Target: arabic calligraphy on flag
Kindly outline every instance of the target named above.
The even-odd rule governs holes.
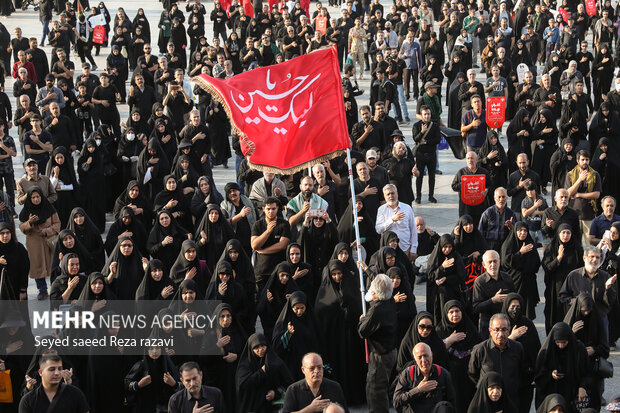
[[[191,79],[198,85],[210,93],[223,104],[235,131],[239,134],[242,151],[253,167],[265,171],[294,172],[314,163],[334,157],[350,146],[347,128],[341,82],[337,61],[337,50],[333,48],[321,50],[279,64],[247,71],[225,80],[203,75]]]

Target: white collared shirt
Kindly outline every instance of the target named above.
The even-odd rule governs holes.
[[[415,221],[415,216],[412,208],[406,204],[399,202],[396,208],[391,208],[387,203],[380,206],[377,213],[377,218],[375,228],[378,234],[380,235],[387,231],[392,231],[399,237],[399,248],[406,252],[417,253],[418,237]],[[392,221],[392,217],[396,212],[401,212],[405,213],[405,217],[397,222]]]

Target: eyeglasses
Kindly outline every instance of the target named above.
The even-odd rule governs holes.
[[[433,325],[429,325],[422,324],[418,325],[418,328],[422,330],[431,330],[433,327]]]

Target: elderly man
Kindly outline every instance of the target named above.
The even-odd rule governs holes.
[[[602,188],[602,182],[599,173],[590,166],[590,161],[591,157],[589,151],[585,150],[580,150],[577,154],[577,166],[567,173],[564,187],[568,190],[568,194],[571,201],[569,205],[577,211],[581,227],[584,245],[589,245],[589,231],[592,221],[595,217],[597,210],[596,201],[600,196]]]
[[[583,257],[584,261],[584,267],[573,270],[567,276],[560,290],[559,295],[560,301],[570,305],[580,293],[586,293],[592,296],[598,312],[603,319],[605,332],[608,338],[608,314],[613,304],[617,299],[616,282],[617,274],[612,276],[599,268],[601,261],[601,251],[595,247],[590,246],[585,248]]]
[[[448,401],[454,406],[456,401],[455,396],[455,392],[450,373],[439,365],[433,364],[433,357],[431,349],[426,343],[417,343],[413,349],[413,353],[415,364],[400,372],[393,399],[394,408],[412,412],[430,412],[434,410],[435,405],[442,401]]]
[[[577,212],[568,206],[569,195],[567,189],[558,189],[555,194],[554,200],[555,202],[555,206],[547,208],[543,213],[541,221],[541,230],[544,236],[550,240],[555,236],[557,229],[561,224],[566,223],[571,226],[573,235],[577,239],[581,239],[581,229]]]
[[[483,256],[483,264],[486,272],[476,278],[473,285],[472,296],[472,303],[474,313],[479,315],[479,330],[482,337],[487,339],[488,335],[487,329],[489,325],[489,321],[492,315],[501,312],[504,300],[509,293],[516,292],[512,279],[507,273],[500,271],[500,256],[495,250],[487,250]]]
[[[202,385],[203,374],[197,362],[190,361],[181,365],[179,369],[181,376],[181,381],[185,388],[177,392],[170,397],[168,405],[168,409],[169,413],[196,413],[221,412],[225,411],[223,394],[218,388]],[[167,384],[166,376],[164,380]]]
[[[36,186],[42,190],[43,194],[48,200],[51,203],[55,202],[57,198],[57,194],[48,177],[39,173],[38,163],[34,159],[28,158],[24,163],[25,175],[17,181],[17,202],[21,205],[23,205],[26,199],[28,190],[33,187]]]
[[[507,202],[507,192],[505,188],[499,187],[494,192],[494,197],[495,205],[491,206],[485,210],[481,217],[479,225],[479,230],[487,242],[489,249],[500,251],[503,243],[510,233],[516,218],[514,212],[506,206]]]
[[[614,197],[607,195],[602,200],[601,204],[603,212],[592,221],[589,232],[590,245],[596,246],[600,242],[604,235],[605,231],[609,230],[611,226],[614,222],[620,221],[620,215],[615,214],[616,201]]]
[[[371,285],[366,295],[366,301],[370,301],[370,307],[366,314],[361,316],[358,325],[359,336],[368,340],[370,352],[366,384],[366,396],[369,412],[388,413],[390,405],[388,392],[390,383],[390,374],[396,363],[396,344],[395,340],[397,321],[393,315],[396,313],[396,304],[392,297],[393,287],[391,279],[386,274],[378,274],[372,281]]]
[[[312,168],[312,174],[315,180],[315,184],[318,196],[319,196],[326,201],[328,206],[327,209],[328,214],[331,220],[335,222],[337,221],[336,212],[337,187],[341,182],[340,176],[332,170],[329,160],[323,163],[314,165]],[[327,174],[329,174],[331,180],[327,180]]]
[[[75,123],[68,116],[61,114],[61,108],[55,101],[49,104],[50,116],[46,117],[43,126],[46,131],[50,133],[54,148],[61,146],[63,146],[72,152],[77,149],[77,145],[82,143],[81,135],[78,142],[78,134],[75,128]]]
[[[468,375],[477,386],[481,377],[490,372],[496,372],[502,375],[504,382],[503,389],[510,399],[520,412],[528,412],[530,406],[521,405],[523,398],[519,397],[521,391],[530,384],[533,378],[533,367],[528,362],[521,344],[509,338],[510,332],[510,323],[508,317],[502,313],[496,313],[491,318],[488,331],[491,337],[474,346],[469,362]]]
[[[478,156],[474,151],[469,151],[466,155],[467,166],[461,169],[456,173],[451,186],[454,191],[459,193],[459,217],[467,214],[472,217],[474,225],[478,225],[481,215],[485,211],[489,204],[487,198],[488,190],[492,190],[489,172],[485,169],[478,166]],[[461,195],[462,189],[461,182],[461,178],[468,175],[485,175],[485,183],[486,187],[482,192],[485,198],[477,205],[469,205],[464,202]]]
[[[458,97],[462,104],[462,109],[463,113],[467,112],[468,110],[472,108],[472,104],[471,99],[474,95],[478,95],[483,101],[485,96],[484,91],[484,86],[480,82],[476,81],[476,73],[474,69],[467,69],[467,81],[462,84],[459,88]]]
[[[315,193],[313,193],[314,187],[314,182],[311,176],[306,176],[301,179],[300,186],[300,193],[289,201],[286,207],[286,213],[291,229],[296,228],[298,232],[302,227],[305,215],[309,210],[316,210],[327,211],[328,207],[328,202]]]
[[[341,387],[339,383],[323,377],[323,361],[320,355],[316,353],[308,353],[303,357],[301,370],[305,378],[290,385],[286,391],[282,413],[290,413],[294,412],[301,413],[321,412],[334,402],[344,406],[344,411],[348,413],[345,397]]]
[[[390,177],[390,183],[396,185],[401,201],[410,206],[414,200],[414,196],[412,188],[412,177],[418,173],[415,167],[414,161],[407,157],[407,145],[402,141],[398,141],[394,143],[392,151],[393,156],[385,160],[382,165],[387,169]]]
[[[377,218],[375,226],[377,233],[381,235],[387,230],[394,232],[398,237],[400,241],[400,247],[408,256],[411,261],[416,260],[418,240],[414,214],[411,206],[398,201],[398,193],[396,188],[393,184],[389,184],[383,187],[383,193],[386,203],[380,206],[377,213]]]
[[[249,197],[254,203],[258,209],[262,209],[265,203],[266,199],[272,196],[278,199],[281,205],[286,205],[288,201],[285,184],[272,173],[265,172],[263,178],[258,179],[252,186],[252,189]]]

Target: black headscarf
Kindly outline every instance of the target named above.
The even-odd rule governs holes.
[[[349,202],[349,204],[340,218],[337,228],[339,236],[339,240],[348,244],[355,241],[355,231],[353,209],[358,201],[362,203],[362,207],[358,214],[358,218],[363,218],[358,224],[360,233],[360,237],[367,238],[362,244],[366,250],[368,256],[372,255],[378,248],[378,235],[374,227],[374,223],[377,217],[371,217],[368,211],[365,207],[364,198],[360,196],[355,196],[355,202]]]
[[[149,262],[143,278],[136,291],[135,298],[137,300],[162,300],[161,291],[167,286],[175,286],[166,273],[162,262],[156,258],[149,261]],[[164,272],[160,281],[155,281],[152,276],[152,272],[157,269],[162,269]],[[171,299],[172,295],[167,298],[167,299]]]
[[[257,306],[257,310],[261,318],[261,323],[265,318],[265,322],[271,324],[272,329],[287,300],[287,295],[300,290],[297,284],[292,278],[293,273],[290,265],[286,262],[281,262],[275,268],[259,296]],[[282,284],[279,279],[279,273],[285,273],[289,274],[289,279],[286,284]],[[269,301],[267,298],[267,290],[273,295],[273,300]]]
[[[195,235],[195,239],[200,240],[204,230],[205,240],[205,244],[199,250],[202,259],[206,259],[208,268],[212,270],[224,250],[226,244],[230,239],[235,238],[235,234],[230,223],[223,214],[219,205],[213,204],[209,204],[205,213],[202,219],[196,228]],[[219,217],[216,222],[212,222],[209,218],[209,213],[214,210],[219,213]]]
[[[421,342],[425,343],[430,346],[433,354],[433,362],[438,365],[444,367],[448,366],[448,354],[443,341],[439,336],[437,332],[433,316],[430,312],[422,311],[417,314],[414,320],[409,327],[399,347],[397,363],[397,370],[400,371],[413,364],[413,349],[415,345]],[[429,318],[433,325],[430,335],[427,337],[422,337],[418,330],[418,325],[423,318]]]
[[[463,228],[464,225],[469,224],[473,224],[474,222],[471,216],[466,214],[460,217],[458,221],[459,234],[454,234],[454,248],[458,251],[465,261],[467,261],[468,256],[474,252],[479,251],[481,255],[488,249],[486,241],[476,226],[474,224],[474,229],[472,233],[467,233]]]
[[[27,191],[27,196],[23,207],[19,215],[19,219],[21,223],[28,221],[30,215],[35,215],[39,218],[33,225],[38,225],[42,224],[56,213],[56,210],[44,195],[42,191],[38,186],[34,186]],[[39,194],[41,198],[41,202],[37,205],[32,204],[32,196],[35,192]]]
[[[469,318],[466,313],[465,307],[459,300],[450,300],[445,303],[443,310],[443,314],[441,322],[437,326],[436,330],[438,335],[441,339],[445,339],[454,332],[462,332],[466,334],[465,340],[453,343],[450,349],[454,348],[460,352],[464,352],[472,349],[477,344],[481,341],[477,329]],[[458,307],[461,311],[462,317],[460,323],[451,323],[448,317],[448,311],[454,307]]]
[[[541,348],[536,361],[536,400],[537,404],[542,402],[544,396],[551,393],[559,393],[570,400],[574,399],[587,370],[587,354],[584,347],[577,339],[568,324],[561,322],[554,325]],[[551,377],[554,370],[566,374],[562,380],[556,380]],[[560,349],[556,344],[556,340],[568,341],[568,345],[564,349]]]
[[[0,287],[1,291],[0,300],[18,300],[20,291],[28,286],[28,275],[30,267],[30,262],[27,251],[23,245],[17,241],[13,222],[2,222],[0,225],[0,231],[8,228],[11,233],[11,239],[7,244],[0,242],[0,256],[4,256],[7,265],[0,265]]]
[[[609,345],[606,338],[602,316],[599,312],[590,293],[581,292],[573,301],[564,319],[565,323],[572,327],[575,322],[580,321],[584,321],[584,326],[574,336],[587,347],[592,346],[598,356],[607,358],[609,354]],[[582,311],[590,311],[587,316],[582,314]]]
[[[118,241],[114,249],[110,255],[102,271],[105,274],[109,274],[111,264],[116,261],[116,270],[113,283],[111,287],[116,296],[122,300],[134,300],[137,288],[141,281],[144,271],[142,264],[142,257],[136,244],[130,237],[121,237]],[[121,244],[127,240],[131,241],[133,245],[132,253],[128,256],[121,254]]]
[[[53,176],[53,171],[54,167],[59,166],[59,175],[58,179],[66,185],[73,185],[73,189],[75,192],[78,188],[78,184],[73,166],[73,159],[64,146],[57,146],[50,156],[46,168],[46,175],[49,177]],[[60,153],[65,157],[65,162],[62,164],[58,164],[55,159],[55,156]]]
[[[236,374],[236,382],[237,396],[239,399],[238,411],[266,411],[272,409],[272,402],[265,399],[265,395],[268,391],[273,390],[277,392],[279,387],[286,387],[294,381],[287,367],[280,358],[274,351],[263,334],[259,333],[254,333],[248,338],[247,343],[239,358]],[[267,348],[264,357],[260,358],[254,353],[253,349],[264,344]],[[256,374],[264,365],[265,371],[260,375],[263,379],[261,380],[256,380]]]
[[[150,202],[144,194],[144,190],[143,189],[137,180],[130,180],[128,183],[124,191],[120,194],[116,200],[114,210],[114,219],[118,219],[121,209],[127,205],[131,204],[143,209],[143,217],[146,219],[142,222],[147,222],[151,216],[150,211],[152,207]],[[138,195],[135,199],[130,197],[129,193],[134,187],[138,187],[139,191]]]
[[[557,407],[562,407],[564,412],[570,412],[569,405],[564,397],[560,394],[556,393],[553,393],[546,396],[539,407],[537,408],[536,413],[549,413]]]
[[[468,413],[492,413],[500,411],[504,413],[517,413],[517,410],[509,399],[507,394],[507,390],[504,386],[504,382],[502,376],[496,372],[489,372],[481,378],[474,396],[469,406]],[[500,386],[502,389],[502,393],[500,398],[497,402],[493,402],[488,395],[488,388],[492,386]]]
[[[198,284],[198,290],[202,295],[206,291],[207,279],[211,279],[211,275],[206,268],[203,271],[198,254],[198,250],[195,242],[188,239],[183,242],[178,256],[170,271],[170,278],[175,284],[179,285],[185,278],[187,272],[196,267],[196,273],[193,279]],[[190,248],[194,248],[197,252],[196,257],[193,261],[188,261],[185,256],[185,254]]]
[[[246,290],[246,292],[253,291],[253,287],[255,286],[255,279],[254,270],[250,259],[243,248],[239,240],[235,238],[228,241],[220,257],[218,262],[226,261],[230,263],[232,268],[235,273],[235,278]],[[230,257],[231,250],[238,252],[238,257],[236,261],[233,261]]]
[[[339,260],[338,255],[344,250],[346,250],[348,254],[347,262],[343,263],[344,269],[343,271],[345,271],[350,274],[357,274],[357,268],[355,263],[353,259],[351,248],[348,244],[344,242],[340,242],[335,246],[330,260]]]
[[[191,212],[197,219],[201,219],[205,212],[208,204],[213,204],[220,205],[224,199],[217,189],[212,178],[208,176],[202,176],[197,179],[197,183],[191,202]],[[204,194],[200,188],[200,184],[205,179],[209,185],[209,194]]]
[[[106,277],[102,273],[98,272],[94,272],[89,275],[86,283],[83,288],[81,293],[78,299],[78,301],[82,306],[86,306],[84,304],[89,301],[112,300],[117,298],[110,286],[106,283]],[[91,289],[91,285],[97,280],[101,280],[103,283],[103,288],[99,294],[95,294]]]
[[[297,371],[303,356],[309,352],[320,351],[319,337],[317,333],[316,322],[307,300],[306,294],[302,291],[296,291],[291,294],[276,321],[273,331],[273,337],[272,341],[274,349],[280,354],[295,377],[300,377],[300,374],[295,374]],[[293,307],[297,304],[302,304],[306,305],[306,310],[300,318],[293,311]],[[287,333],[289,322],[294,326],[294,334]]]

